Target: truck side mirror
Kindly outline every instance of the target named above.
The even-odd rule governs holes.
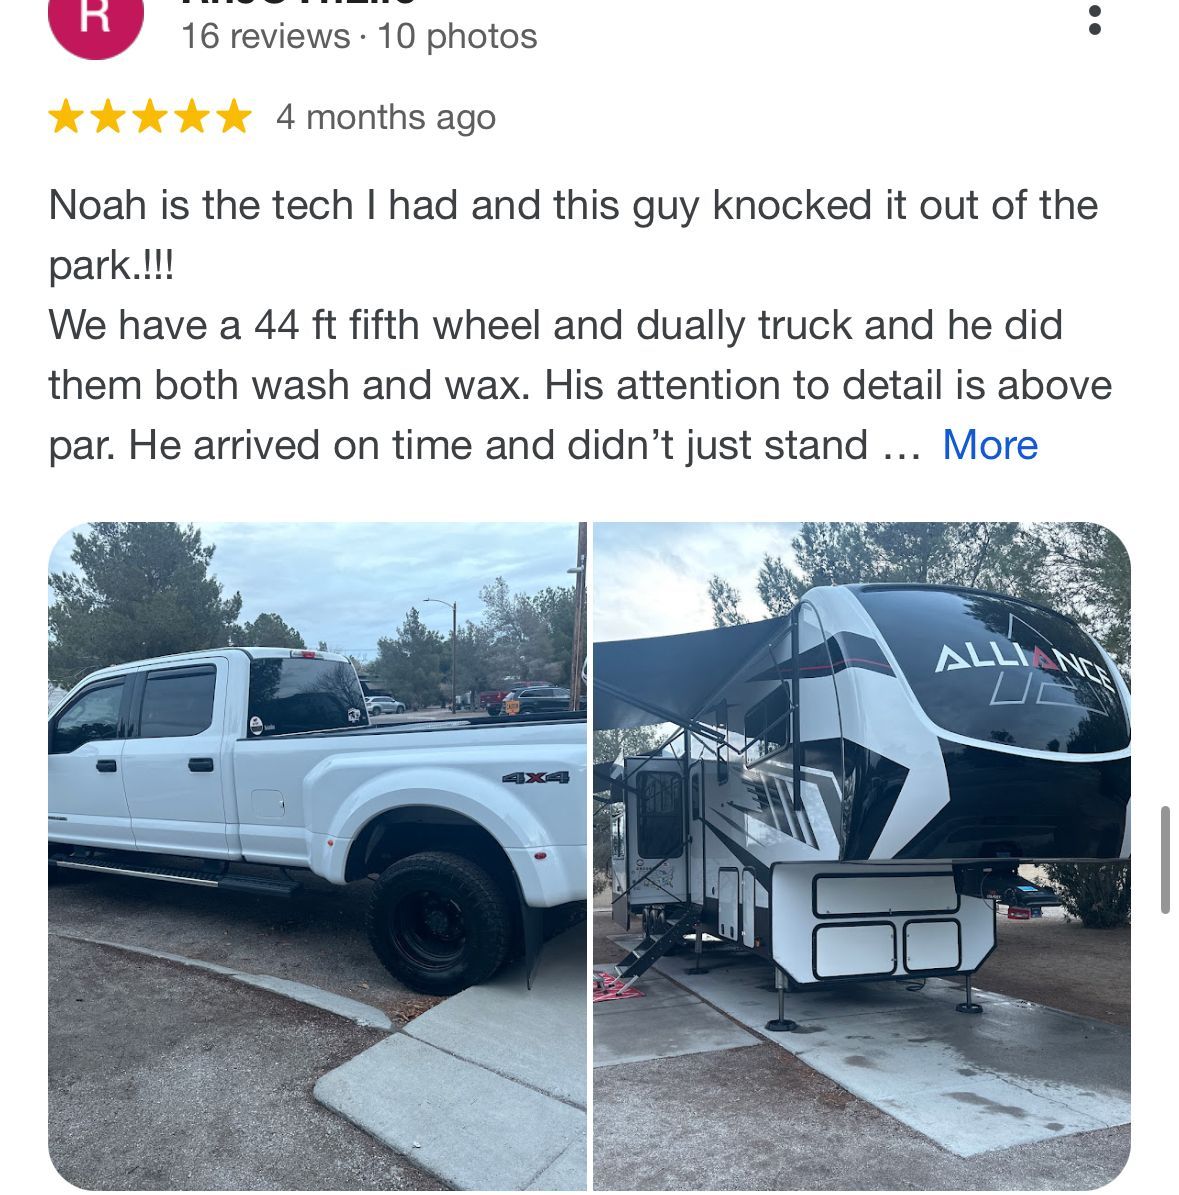
[[[727,760],[718,757],[716,764],[716,778],[719,785],[727,784],[729,777],[729,766]]]

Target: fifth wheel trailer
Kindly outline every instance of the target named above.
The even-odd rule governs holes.
[[[1019,598],[951,587],[876,584],[811,589],[787,617],[700,633],[596,645],[595,726],[601,730],[671,723],[680,728],[665,750],[620,761],[612,770],[614,903],[617,919],[642,914],[647,932],[643,946],[619,966],[620,975],[632,978],[693,927],[740,945],[774,962],[782,986],[962,975],[969,979],[995,947],[993,872],[1011,871],[1022,862],[1113,861],[1130,857],[1130,695],[1113,661],[1071,618]]]

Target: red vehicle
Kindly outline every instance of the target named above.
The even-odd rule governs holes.
[[[503,702],[512,691],[547,683],[542,681],[531,682],[527,681],[507,681],[504,688],[478,693],[478,705],[485,709],[489,717],[499,717],[503,711]]]
[[[496,717],[502,712],[502,704],[509,690],[503,689],[491,691],[481,692],[478,696],[478,705],[487,711],[489,716]]]

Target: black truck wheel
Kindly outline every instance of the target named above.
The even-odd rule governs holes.
[[[434,995],[450,995],[490,978],[503,965],[511,942],[513,922],[511,905],[502,887],[482,866],[462,856],[437,851],[411,855],[389,866],[377,881],[367,915],[367,927],[371,944],[380,961],[397,978],[415,990]]]

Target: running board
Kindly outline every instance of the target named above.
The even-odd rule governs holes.
[[[50,861],[58,868],[95,872],[234,891],[251,892],[256,894],[289,897],[301,887],[298,881],[229,874],[217,874],[201,871],[142,864],[130,864],[53,856]]]

